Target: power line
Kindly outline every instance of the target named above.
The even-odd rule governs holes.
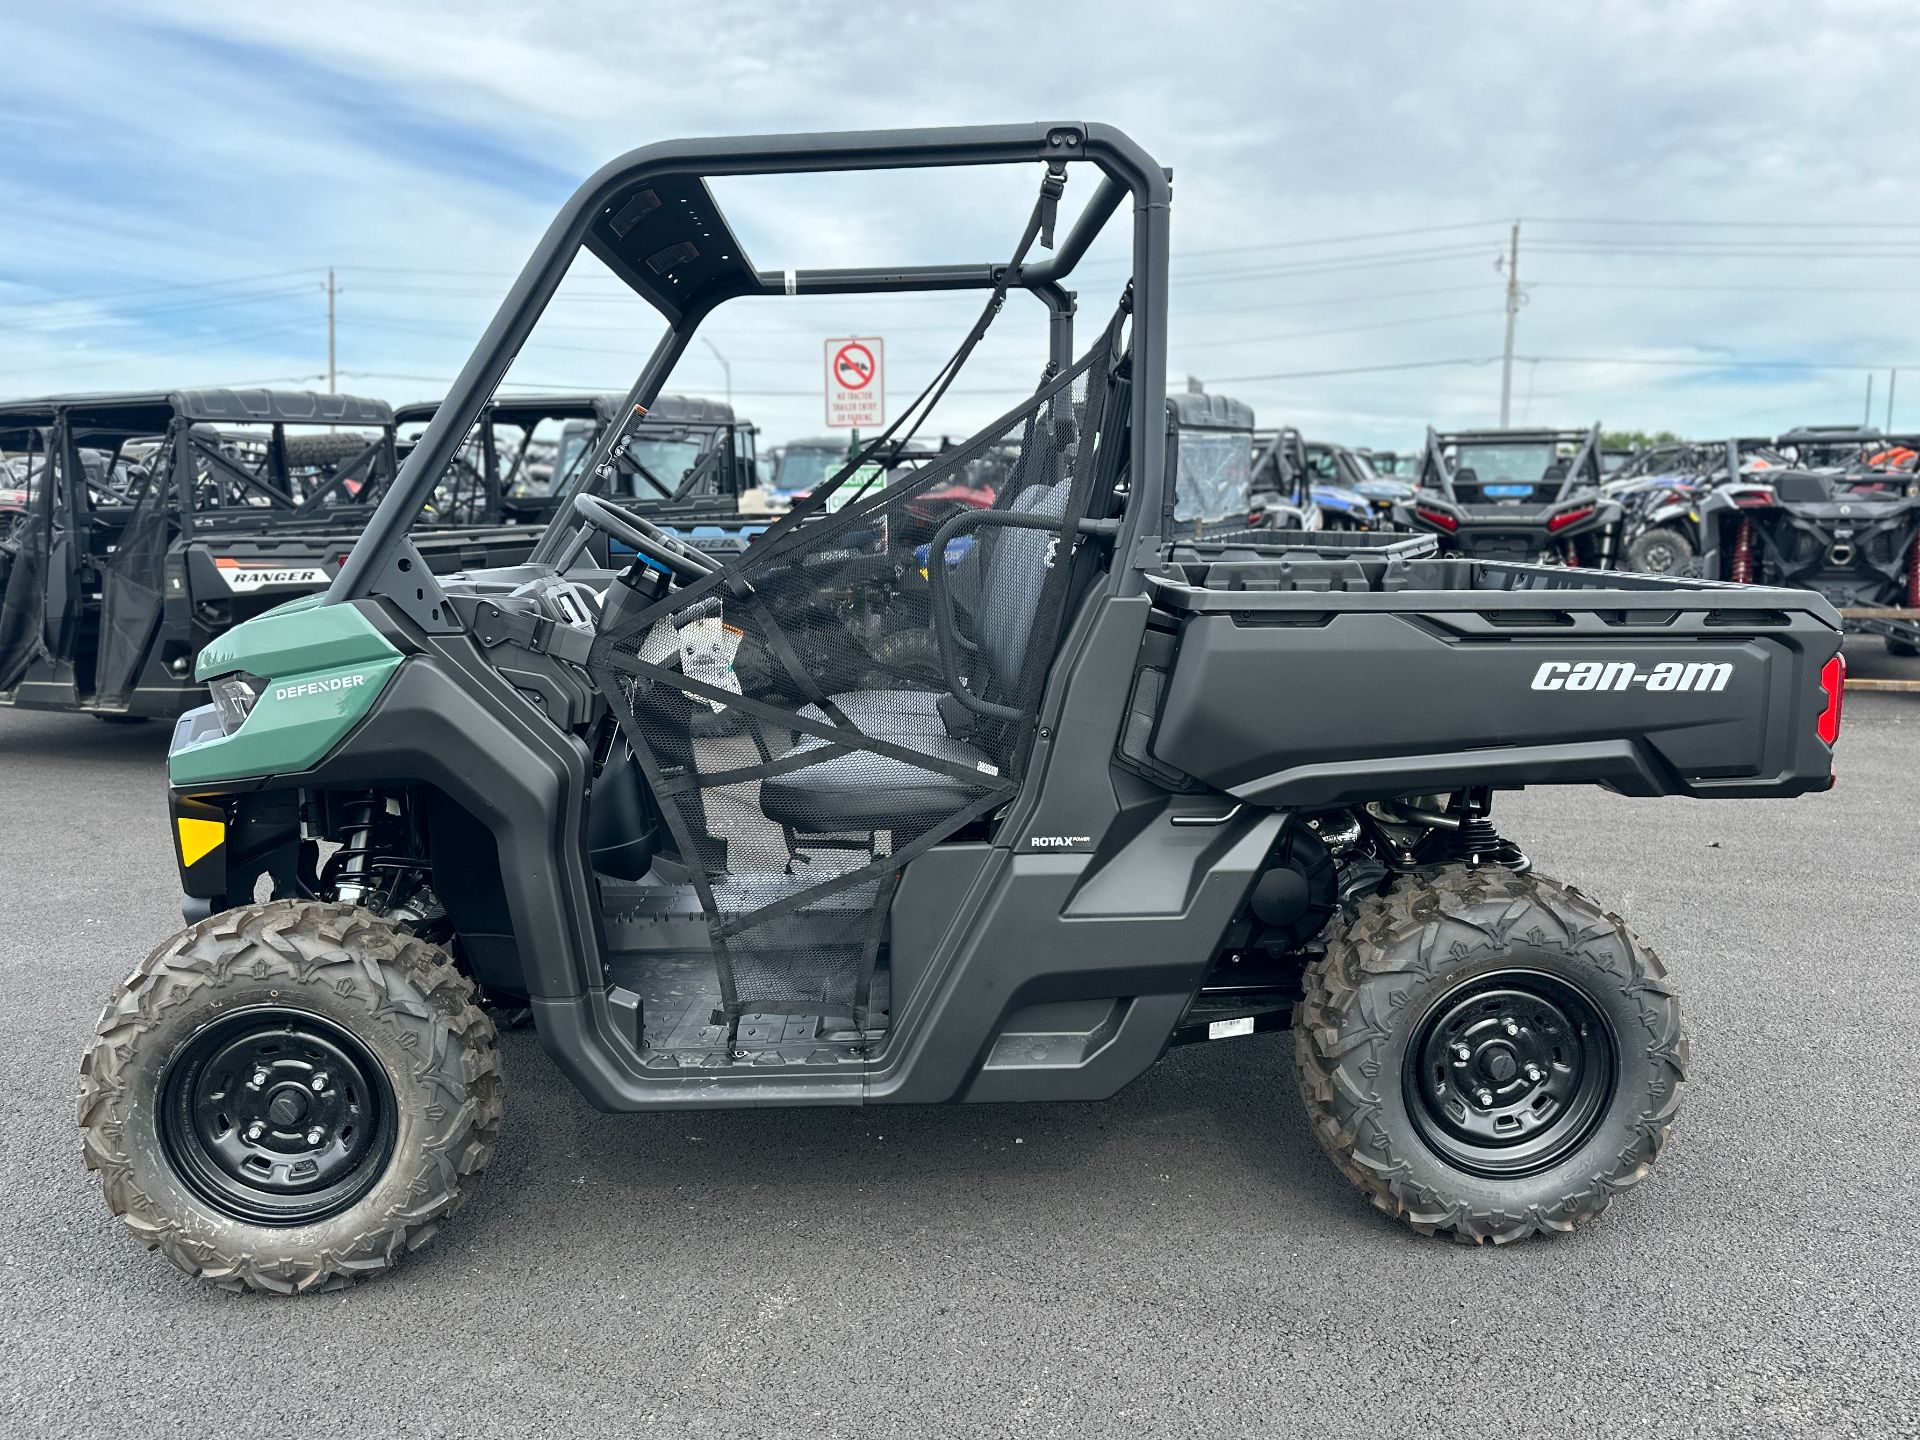
[[[1626,291],[1780,293],[1834,293],[1865,294],[1920,293],[1920,286],[1755,285],[1706,283],[1590,282],[1545,280],[1529,282],[1530,287],[1538,288]]]
[[[1730,228],[1758,231],[1770,229],[1825,229],[1855,231],[1863,229],[1920,229],[1920,222],[1884,221],[1783,221],[1772,218],[1749,220],[1727,219],[1695,219],[1601,218],[1581,219],[1522,216],[1526,223],[1550,225],[1580,225],[1601,227],[1664,228]]]
[[[59,303],[63,301],[96,301],[138,297],[142,295],[197,289],[222,289],[303,275],[316,277],[322,273],[324,267],[306,267],[301,269],[270,272],[244,277],[232,277],[222,280],[161,283],[139,289],[115,292],[82,292],[60,296],[57,301],[24,301],[21,303]]]
[[[222,337],[188,347],[117,354],[105,354],[77,363],[54,366],[36,366],[32,374],[62,373],[114,365],[138,364],[146,361],[194,354],[309,329],[307,322],[296,324],[283,324],[244,334]]]
[[[266,304],[289,299],[313,296],[313,287],[302,285],[159,306],[112,310],[93,315],[48,317],[58,323],[36,325],[32,316],[10,316],[0,309],[0,318],[6,318],[16,325],[43,333],[57,333],[63,330],[133,323],[144,319],[233,307],[239,305]],[[49,301],[38,307],[44,310],[68,303]]]
[[[1499,308],[1481,309],[1411,317],[1371,323],[1241,338],[1184,343],[1172,347],[1182,352],[1244,345],[1267,344],[1396,328],[1468,318],[1479,318],[1502,313]]]
[[[1625,356],[1517,356],[1516,358],[1533,364],[1598,364],[1676,368],[1816,370],[1859,372],[1876,372],[1894,368],[1908,368],[1920,362],[1904,361],[1869,363],[1798,360],[1752,360],[1735,357],[1712,359],[1690,359]]]
[[[1497,226],[1507,222],[1497,219],[1483,219],[1333,235],[1293,238],[1248,245],[1186,249],[1181,252],[1183,257],[1207,257],[1295,249],[1455,232]],[[515,270],[480,270],[422,266],[358,265],[347,264],[336,267],[344,272],[404,275],[440,275],[490,279],[513,280],[522,272]],[[573,281],[587,280],[623,284],[614,275],[586,275],[568,277]]]
[[[1230,384],[1368,374],[1463,366],[1476,367],[1499,363],[1501,356],[1497,354],[1486,356],[1427,360],[1364,366],[1220,377],[1207,377],[1209,383]]]

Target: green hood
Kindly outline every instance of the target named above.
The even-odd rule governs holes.
[[[199,653],[195,675],[203,681],[242,671],[266,681],[252,711],[236,731],[178,745],[169,758],[169,777],[176,787],[307,770],[325,756],[368,711],[402,661],[402,656],[353,604],[325,604],[323,596],[313,594],[275,608],[220,635]]]

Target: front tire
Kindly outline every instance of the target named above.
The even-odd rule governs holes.
[[[1294,1027],[1302,1094],[1315,1137],[1340,1169],[1375,1205],[1423,1234],[1500,1244],[1537,1233],[1568,1231],[1598,1215],[1616,1194],[1644,1178],[1668,1138],[1689,1056],[1678,1005],[1660,962],[1619,920],[1573,889],[1531,873],[1452,864],[1405,878],[1385,895],[1364,898],[1329,934],[1327,954],[1309,968]]]
[[[490,1159],[501,1117],[501,1076],[493,1024],[474,1003],[472,983],[456,971],[443,951],[358,908],[280,899],[227,911],[186,929],[159,947],[119,988],[83,1061],[80,1115],[87,1166],[99,1173],[105,1202],[147,1249],[157,1249],[183,1270],[224,1288],[286,1293],[333,1288],[384,1270],[431,1237]]]

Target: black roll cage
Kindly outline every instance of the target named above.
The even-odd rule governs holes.
[[[408,558],[408,530],[585,246],[669,323],[624,400],[627,411],[650,406],[707,315],[729,300],[745,297],[1025,289],[1048,307],[1051,356],[1057,366],[1070,363],[1075,295],[1062,285],[1127,197],[1133,199],[1131,324],[1133,365],[1129,465],[1133,489],[1119,541],[1120,553],[1132,557],[1158,541],[1165,458],[1163,424],[1170,178],[1132,139],[1113,127],[1076,122],[673,140],[633,150],[602,168],[575,192],[546,231],[328,591],[327,604],[385,595],[422,627],[441,632],[457,628],[436,582]],[[1011,277],[1004,263],[759,271],[748,262],[706,183],[709,178],[1037,163],[1072,171],[1091,164],[1102,177],[1050,256],[1028,261]],[[531,558],[548,564],[566,547],[562,526],[551,526]],[[605,431],[583,473],[605,465],[624,428],[616,424]],[[1141,565],[1117,578],[1118,594],[1139,591]]]
[[[1544,503],[1560,504],[1583,490],[1599,490],[1607,478],[1600,464],[1601,428],[1597,422],[1587,430],[1535,428],[1492,429],[1439,432],[1429,425],[1416,485],[1421,489],[1437,492],[1456,505],[1485,503],[1483,493],[1470,502],[1462,501],[1454,488],[1458,465],[1447,457],[1447,448],[1464,444],[1487,446],[1535,444],[1569,445],[1575,447],[1557,489]],[[1544,482],[1533,482],[1537,491]]]

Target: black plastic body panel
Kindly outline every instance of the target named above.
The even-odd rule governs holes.
[[[1547,589],[1417,588],[1510,580],[1526,572],[1445,561],[1413,563],[1400,592],[1308,594],[1217,592],[1184,585],[1161,588],[1162,600],[1181,609],[1179,643],[1152,756],[1245,800],[1267,805],[1312,806],[1429,793],[1461,786],[1596,782],[1632,795],[1783,796],[1828,788],[1833,757],[1815,729],[1826,702],[1819,672],[1840,646],[1837,618],[1821,600],[1801,593],[1568,572]]]

